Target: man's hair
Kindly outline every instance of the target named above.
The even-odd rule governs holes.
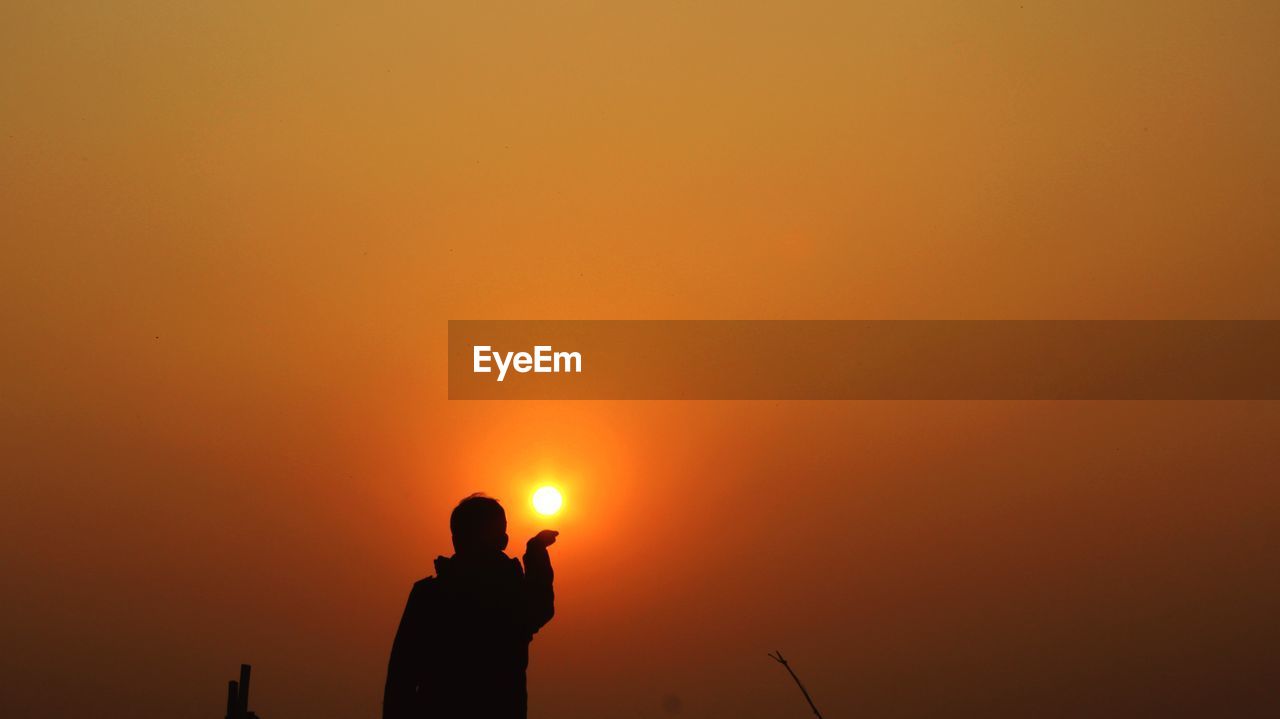
[[[465,498],[454,509],[450,518],[450,526],[455,552],[498,551],[505,549],[507,542],[505,512],[498,500],[477,492]]]

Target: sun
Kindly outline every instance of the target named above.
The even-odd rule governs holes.
[[[543,486],[536,490],[533,495],[532,500],[533,505],[536,511],[543,515],[555,515],[561,508],[563,501],[561,494],[556,488],[549,486]]]

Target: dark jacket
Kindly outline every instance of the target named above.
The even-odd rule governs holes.
[[[383,702],[383,719],[525,719],[527,707],[526,672],[531,637],[554,615],[553,574],[546,548],[530,547],[524,557],[524,565],[501,552],[476,556],[439,557],[435,561],[436,576],[418,581],[412,589],[392,647]]]

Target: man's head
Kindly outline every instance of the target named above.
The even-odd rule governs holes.
[[[450,526],[455,552],[461,554],[481,553],[505,550],[508,543],[505,512],[497,500],[478,493],[469,496],[462,500],[453,511],[450,518]]]

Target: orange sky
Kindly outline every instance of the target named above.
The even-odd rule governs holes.
[[[239,662],[255,663],[254,705],[266,718],[376,716],[387,649],[408,588],[447,547],[447,511],[461,495],[484,489],[506,500],[518,541],[536,529],[526,498],[540,472],[562,476],[569,500],[555,551],[560,613],[533,645],[531,717],[662,716],[663,697],[679,696],[686,716],[802,716],[802,699],[764,651],[783,649],[829,717],[1139,713],[1149,707],[1206,715],[1256,697],[1274,660],[1280,409],[1268,402],[449,403],[445,399],[446,320],[475,318],[1280,318],[1280,93],[1280,9],[1272,2],[682,3],[124,3],[7,2],[0,10],[0,323],[7,341],[0,357],[0,594],[6,705],[14,716],[76,716],[118,706],[141,718],[216,714]]]

